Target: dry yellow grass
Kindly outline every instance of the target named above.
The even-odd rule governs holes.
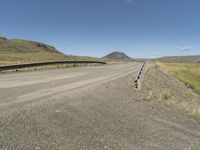
[[[55,60],[66,60],[67,57],[58,53],[48,52],[36,52],[32,53],[1,53],[0,56],[0,65],[16,64],[23,63],[38,62],[52,60],[52,61]]]
[[[186,84],[191,86],[191,87],[196,93],[200,94],[200,64],[190,64],[174,63],[158,63],[159,65],[171,74],[180,80],[186,83]]]
[[[162,63],[158,62],[157,64],[168,72],[175,77],[180,80],[186,83],[187,85],[188,86],[192,88],[196,93],[200,95],[200,64],[192,64],[174,63]],[[182,107],[187,111],[188,111],[190,115],[199,120],[200,120],[200,107],[198,103],[186,102],[183,101],[180,105]]]

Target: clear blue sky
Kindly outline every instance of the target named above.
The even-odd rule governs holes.
[[[0,0],[0,35],[9,38],[17,38],[34,40],[46,43],[54,46],[67,54],[98,56],[100,57],[108,53],[116,50],[125,52],[132,57],[153,57],[171,55],[189,55],[200,54],[200,0]]]

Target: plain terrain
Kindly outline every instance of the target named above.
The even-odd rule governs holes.
[[[85,150],[104,149],[126,149],[157,150],[155,149],[172,150],[182,149],[191,150],[198,150],[200,146],[200,127],[199,122],[187,114],[185,110],[181,109],[178,105],[171,105],[171,102],[187,101],[189,97],[194,100],[198,100],[199,96],[194,93],[180,82],[175,80],[163,72],[157,67],[153,66],[146,72],[145,81],[141,91],[135,90],[134,82],[142,63],[127,63],[129,64],[112,65],[95,67],[77,68],[11,74],[0,74],[0,149],[65,149],[76,150],[81,149]],[[161,99],[160,94],[165,94],[165,92],[172,97],[166,100]]]
[[[171,56],[158,58],[158,59],[160,62],[173,63],[200,63],[200,55],[196,55],[192,56]]]

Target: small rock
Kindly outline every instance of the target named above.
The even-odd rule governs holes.
[[[56,113],[60,113],[62,111],[60,110],[55,110]]]

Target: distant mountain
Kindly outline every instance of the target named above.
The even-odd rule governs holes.
[[[193,56],[175,56],[163,57],[157,59],[162,62],[179,63],[200,63],[200,55],[195,55]]]
[[[113,61],[111,60],[118,61],[133,61],[133,59],[125,54],[126,53],[120,52],[113,52],[103,57],[102,59],[109,60],[110,60]]]

